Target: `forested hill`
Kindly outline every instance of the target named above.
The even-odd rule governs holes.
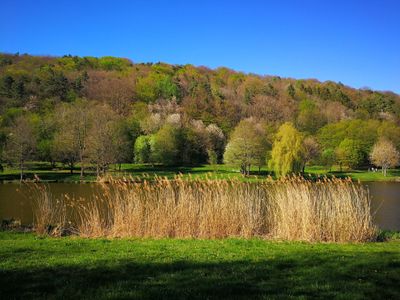
[[[0,112],[4,116],[17,109],[21,109],[38,113],[54,108],[57,104],[64,102],[72,102],[78,98],[84,98],[108,104],[118,114],[129,115],[133,103],[141,102],[152,105],[154,110],[168,102],[170,109],[174,109],[192,119],[200,119],[207,123],[216,123],[227,133],[243,118],[252,117],[265,120],[270,123],[295,122],[300,129],[313,132],[325,124],[351,118],[370,119],[381,119],[398,121],[400,116],[400,96],[390,92],[379,92],[366,89],[358,90],[330,81],[322,83],[316,80],[296,80],[270,76],[261,76],[236,72],[226,68],[211,69],[189,65],[172,65],[161,63],[136,64],[127,59],[110,57],[99,58],[70,56],[53,57],[1,54],[0,59]],[[313,107],[313,124],[309,124],[310,120],[302,114],[302,110],[309,110],[309,106]]]
[[[35,126],[38,139],[34,153],[42,159],[53,159],[53,142],[60,125],[53,125],[67,116],[67,107],[82,106],[86,103],[96,111],[92,125],[98,122],[103,124],[111,120],[118,120],[130,141],[126,141],[126,155],[119,160],[133,160],[133,144],[138,136],[152,135],[166,129],[165,124],[178,124],[185,129],[185,136],[194,143],[199,139],[195,136],[203,129],[214,130],[216,135],[229,138],[231,132],[241,120],[250,118],[254,124],[260,124],[272,137],[281,123],[290,122],[302,133],[317,137],[324,148],[333,147],[349,136],[343,136],[344,132],[349,133],[350,128],[367,127],[374,139],[368,142],[368,151],[375,140],[386,132],[397,131],[400,120],[400,96],[391,92],[380,92],[367,89],[355,89],[332,81],[322,82],[313,79],[301,80],[241,73],[223,67],[213,70],[206,67],[196,67],[192,65],[173,65],[162,63],[135,63],[125,58],[105,57],[99,58],[70,56],[56,57],[0,54],[0,105],[2,140],[6,143],[8,130],[14,125],[17,118],[28,116]],[[200,161],[206,160],[208,150],[200,145],[192,145],[180,160],[193,162],[193,157]],[[352,140],[366,140],[362,134],[351,135]],[[223,153],[223,145],[220,150],[215,149],[220,160]],[[80,120],[69,119],[69,126]],[[394,143],[399,147],[400,141],[395,138]],[[337,139],[326,139],[327,135],[333,136]]]

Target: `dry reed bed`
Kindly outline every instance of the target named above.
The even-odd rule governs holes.
[[[189,238],[261,237],[271,239],[312,241],[357,242],[374,240],[378,232],[372,221],[369,192],[361,184],[339,179],[325,179],[315,182],[309,181],[299,177],[291,177],[276,181],[269,180],[257,183],[249,183],[236,180],[185,180],[178,176],[173,180],[158,178],[152,182],[145,181],[139,182],[121,179],[108,179],[107,183],[101,183],[102,193],[89,201],[81,201],[72,208],[75,221],[71,228],[78,235],[86,237],[145,237],[162,238],[166,237]],[[66,214],[65,203],[59,200],[57,205],[49,201],[50,197],[45,190],[41,190],[36,202],[42,202],[35,211],[35,221],[38,232],[43,233],[48,227],[57,229],[54,233],[61,232],[60,228],[66,227]]]

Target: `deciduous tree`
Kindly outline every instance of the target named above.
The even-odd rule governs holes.
[[[297,117],[297,125],[300,130],[313,134],[320,128],[324,125],[326,121],[317,106],[316,103],[310,100],[304,100],[300,102],[299,113]]]
[[[310,136],[308,136],[303,140],[302,151],[303,149],[302,159],[303,163],[302,172],[304,173],[305,168],[306,164],[310,163],[310,162],[318,157],[320,153],[320,147],[318,143],[314,137]]]
[[[260,166],[264,164],[268,143],[267,142],[265,133],[261,127],[252,119],[247,119],[241,121],[233,131],[225,150],[224,159],[225,163],[236,165],[240,166],[241,172],[246,175],[249,174],[251,165]]]
[[[400,162],[400,156],[399,152],[393,144],[393,143],[388,140],[382,137],[374,146],[372,150],[370,155],[370,159],[373,164],[382,168],[382,172],[386,177],[387,173],[387,169],[398,166]]]
[[[117,129],[117,116],[108,105],[100,105],[90,107],[90,114],[89,118],[91,119],[90,126],[88,130],[87,145],[87,155],[90,162],[96,165],[96,172],[97,176],[105,173],[108,169],[109,165],[117,161],[118,147],[117,142],[120,140],[117,135],[121,133]]]
[[[269,168],[273,170],[277,176],[284,176],[290,173],[295,172],[299,172],[302,170],[303,160],[303,142],[304,136],[290,123],[288,122],[281,125],[275,137],[271,153],[271,157],[269,163]]]
[[[71,166],[73,160],[77,157],[80,164],[80,175],[82,179],[83,177],[88,155],[88,150],[87,148],[88,136],[92,120],[90,112],[90,104],[84,100],[80,100],[73,103],[62,105],[57,111],[59,118],[59,131],[55,134],[56,146],[58,157],[65,161],[68,161]]]
[[[141,163],[141,164],[150,162],[151,153],[150,142],[150,136],[146,135],[142,135],[137,138],[134,145],[134,157],[135,163]]]
[[[331,148],[329,148],[322,151],[320,160],[323,165],[329,168],[329,171],[331,171],[332,167],[336,162],[336,157],[335,150]]]
[[[339,145],[335,150],[335,154],[341,170],[343,165],[348,167],[353,168],[357,167],[363,160],[363,155],[361,145],[360,146],[361,143],[357,140],[356,140],[345,138]]]
[[[161,163],[165,165],[175,165],[178,163],[179,151],[179,129],[169,124],[165,124],[156,134],[154,134],[150,140],[151,152],[151,162]]]
[[[18,164],[20,171],[20,179],[22,182],[23,179],[25,164],[28,159],[32,157],[36,146],[36,136],[33,125],[29,117],[30,116],[21,116],[16,118],[11,128],[9,128],[6,144],[5,151],[5,158],[10,162]]]

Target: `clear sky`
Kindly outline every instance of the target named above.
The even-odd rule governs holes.
[[[136,62],[156,62],[161,61],[169,63],[203,65],[211,67],[225,66],[240,71],[297,78],[313,78],[338,81],[354,87],[368,87],[380,90],[390,90],[400,93],[400,0],[346,0],[302,0],[286,0],[262,1],[250,0],[236,1],[200,0],[196,1],[152,0],[111,1],[39,0],[34,1],[0,0],[0,52],[59,55],[104,56],[109,55],[129,58]]]

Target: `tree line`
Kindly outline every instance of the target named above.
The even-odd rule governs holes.
[[[265,124],[258,123],[253,119],[247,119],[241,121],[234,130],[224,152],[224,162],[239,165],[243,174],[249,174],[251,165],[260,167],[266,165],[279,176],[284,176],[291,173],[304,173],[306,165],[313,164],[326,166],[330,168],[334,165],[339,165],[340,167],[355,168],[368,165],[374,165],[382,168],[382,172],[386,177],[387,169],[398,166],[400,162],[400,157],[398,149],[400,133],[398,128],[394,123],[380,122],[365,122],[358,120],[346,121],[334,124],[335,126],[325,126],[315,135],[308,135],[300,131],[290,122],[283,123],[273,135]],[[353,131],[346,131],[343,127],[353,126],[358,125]],[[334,137],[335,133],[341,135]],[[341,131],[337,132],[338,127]]]
[[[339,83],[292,79],[241,73],[225,68],[211,69],[189,65],[170,65],[163,63],[134,63],[124,58],[106,57],[99,58],[70,56],[58,57],[44,57],[14,54],[0,54],[0,148],[2,163],[14,164],[23,170],[27,160],[49,161],[52,165],[60,161],[72,171],[78,163],[82,177],[87,167],[95,167],[99,175],[106,172],[110,165],[128,162],[171,165],[215,164],[224,162],[237,165],[243,173],[249,173],[250,167],[267,165],[278,174],[303,171],[307,164],[356,168],[372,165],[381,166],[384,170],[397,164],[397,152],[400,146],[400,96],[393,93],[373,91],[367,88],[356,90]]]

